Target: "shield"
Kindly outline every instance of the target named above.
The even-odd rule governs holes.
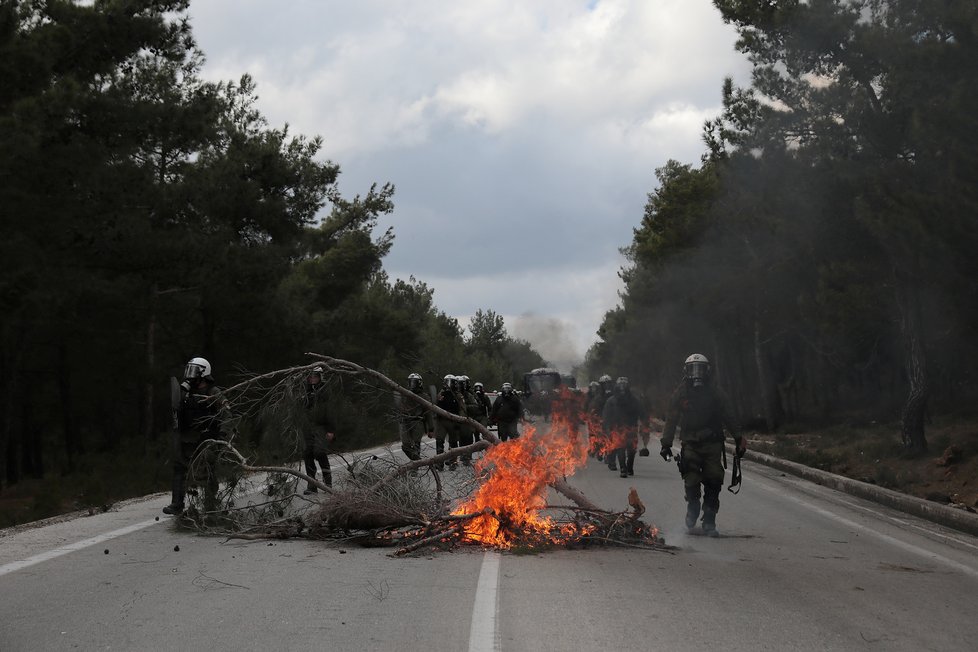
[[[170,380],[171,402],[171,409],[175,411],[179,408],[182,398],[180,384],[176,378],[171,376]]]
[[[170,381],[171,403],[172,426],[174,430],[179,430],[178,413],[182,398],[182,392],[180,384],[176,378],[171,376]]]

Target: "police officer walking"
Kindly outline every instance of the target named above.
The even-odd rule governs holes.
[[[702,527],[705,534],[713,537],[720,536],[716,527],[716,516],[719,509],[719,495],[724,479],[724,427],[736,441],[736,455],[741,458],[746,450],[746,440],[732,414],[729,400],[724,392],[711,381],[711,365],[703,354],[692,354],[685,360],[683,381],[671,396],[661,443],[661,456],[668,462],[671,458],[671,447],[678,427],[681,449],[678,461],[684,482],[687,511],[685,522],[688,531],[693,532],[701,507],[700,499],[702,486]]]
[[[497,431],[500,441],[504,442],[510,439],[515,439],[519,437],[518,424],[523,415],[524,410],[520,397],[515,393],[511,383],[506,382],[501,385],[501,392],[492,405],[490,417],[490,422],[497,425]]]
[[[616,462],[622,478],[634,475],[634,462],[636,454],[639,432],[646,420],[642,407],[630,389],[628,377],[620,376],[615,383],[615,392],[605,403],[602,414],[603,427],[606,437],[617,438],[621,445],[609,454],[609,467],[613,469]]]
[[[162,509],[164,513],[172,515],[182,514],[185,506],[185,488],[187,471],[202,442],[207,439],[220,439],[222,435],[219,414],[226,404],[214,380],[210,363],[205,358],[195,357],[186,364],[180,389],[180,400],[175,409],[176,428],[173,437],[173,473],[171,491],[171,503]],[[204,490],[204,509],[208,511],[216,510],[216,496],[218,488],[216,461],[213,452],[206,452],[204,459],[206,476]]]
[[[304,463],[306,474],[312,478],[316,478],[316,463],[318,462],[325,485],[331,486],[331,472],[328,457],[329,446],[335,439],[334,427],[328,412],[328,398],[324,390],[323,376],[324,370],[322,366],[317,366],[310,371],[304,382],[305,394],[303,404],[305,409],[302,427],[304,442]],[[317,487],[309,483],[303,494],[307,495],[317,493]]]
[[[482,406],[476,397],[467,375],[456,376],[457,382],[457,392],[462,409],[461,415],[478,421]],[[479,432],[467,424],[458,424],[458,440],[452,447],[474,444]],[[472,455],[467,454],[460,457],[462,464],[466,466],[471,465]]]
[[[421,460],[421,443],[425,434],[434,435],[434,421],[431,413],[420,403],[398,394],[400,409],[399,413],[401,445],[403,451],[410,460]],[[408,377],[410,391],[426,400],[430,398],[425,394],[421,375],[417,373],[411,373]]]
[[[485,392],[483,382],[476,382],[473,386],[473,392],[476,404],[474,410],[469,412],[471,418],[473,418],[483,426],[488,428],[492,406],[492,402]],[[480,433],[475,431],[473,441],[480,441]]]
[[[449,374],[443,377],[443,385],[436,398],[436,406],[452,414],[460,414],[463,408],[460,403],[458,395],[453,386],[456,382],[455,375]],[[436,422],[436,455],[445,452],[445,444],[447,439],[450,447],[457,447],[459,423],[438,415]],[[436,468],[440,470],[444,470],[444,463],[439,463]],[[455,468],[454,460],[450,464],[450,468]]]

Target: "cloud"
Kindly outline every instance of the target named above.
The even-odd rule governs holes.
[[[288,122],[294,132],[325,137],[325,155],[341,166],[340,188],[345,195],[363,194],[374,181],[395,183],[395,213],[381,220],[380,228],[393,226],[397,240],[384,265],[393,278],[414,275],[435,289],[438,308],[461,318],[483,307],[516,321],[565,325],[575,352],[583,356],[605,312],[617,304],[619,248],[628,244],[656,182],[653,171],[671,158],[694,164],[703,152],[702,124],[719,112],[723,77],[747,80],[749,64],[732,49],[737,35],[708,0],[571,0],[389,1],[375,0],[343,1],[201,0],[190,7],[195,32],[208,60],[203,74],[214,79],[234,79],[249,71],[258,83],[259,106],[275,127]]]

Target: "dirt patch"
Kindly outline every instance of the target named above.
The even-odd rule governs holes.
[[[914,459],[907,459],[902,454],[899,424],[872,424],[868,426],[836,427],[819,432],[749,435],[750,446],[753,450],[925,499],[973,511],[978,507],[978,426],[973,422],[932,423],[927,430],[930,454]]]

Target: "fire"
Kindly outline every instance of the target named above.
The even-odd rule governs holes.
[[[487,479],[470,499],[458,507],[454,514],[471,514],[488,508],[492,511],[466,522],[462,540],[505,549],[520,541],[558,542],[565,538],[587,534],[574,524],[563,524],[556,529],[552,519],[539,513],[545,507],[548,484],[572,475],[588,460],[588,441],[579,428],[583,421],[581,396],[565,388],[555,401],[549,428],[526,427],[520,437],[491,447],[475,466],[477,473],[486,473]]]

